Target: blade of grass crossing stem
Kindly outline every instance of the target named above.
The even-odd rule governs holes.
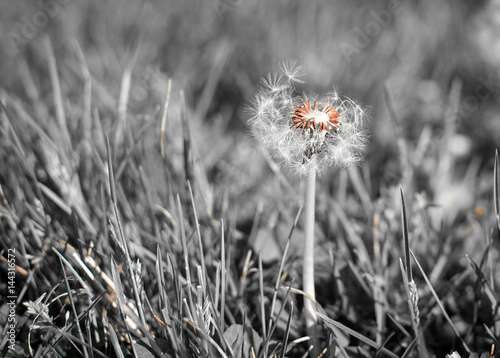
[[[437,303],[443,313],[444,317],[448,322],[457,337],[461,342],[465,350],[470,354],[471,352],[469,348],[463,339],[460,335],[457,329],[450,318],[437,294],[428,278],[420,264],[413,252],[410,249],[410,252],[415,262],[421,273]]]
[[[83,353],[85,357],[85,358],[89,358],[89,355],[85,345],[86,342],[83,335],[80,324],[78,320],[78,314],[75,306],[71,288],[69,284],[68,278],[66,273],[65,266],[62,260],[60,258],[60,263],[62,268],[64,279],[65,284],[68,292],[68,296],[70,303],[71,308],[74,316],[75,324],[76,322],[78,336],[83,343],[82,345]]]
[[[118,225],[119,231],[118,229],[121,242],[125,250],[126,256],[126,261],[127,270],[131,279],[138,312],[139,312],[139,316],[144,327],[147,327],[142,305],[140,298],[140,294],[135,277],[135,273],[133,269],[130,255],[127,240],[125,240],[125,236],[122,224],[119,215],[116,197],[116,191],[111,151],[108,135],[105,133],[108,166],[108,170],[110,189],[110,194],[113,207],[114,214]]]
[[[384,348],[386,345],[394,335],[395,333],[396,332],[391,332],[385,339],[381,344],[379,348],[377,350],[374,355],[374,358],[377,358],[378,356],[381,352],[381,348]]]
[[[407,348],[403,354],[404,355],[400,358],[405,358],[410,357],[410,355],[418,344],[420,337],[420,335],[419,335],[415,337],[411,343]]]
[[[319,312],[316,312],[316,315],[322,319],[328,327],[334,326],[335,327],[342,330],[352,336],[356,338],[366,344],[376,349],[380,348],[381,352],[392,358],[399,358],[397,355],[373,341],[341,323],[334,320],[323,314]]]

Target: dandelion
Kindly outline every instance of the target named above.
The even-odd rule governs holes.
[[[315,313],[314,256],[315,190],[316,173],[331,166],[343,168],[360,161],[366,140],[363,109],[350,99],[342,98],[334,91],[322,97],[312,94],[296,95],[296,85],[302,83],[303,69],[294,62],[281,64],[281,73],[272,73],[262,80],[262,86],[251,107],[249,123],[256,139],[283,167],[301,175],[307,175],[304,211],[305,219],[305,239],[303,271],[303,290],[309,298],[304,299],[304,314],[307,331],[313,347],[310,355],[316,357],[321,353],[317,331],[317,317]]]
[[[361,154],[366,142],[366,136],[363,128],[365,120],[364,110],[352,100],[340,97],[336,90],[322,97],[313,94],[298,96],[296,92],[296,85],[302,82],[303,72],[301,66],[296,66],[293,62],[281,65],[281,72],[271,74],[262,80],[262,86],[254,101],[250,110],[251,117],[249,123],[256,139],[283,167],[304,176],[308,171],[310,166],[314,166],[320,171],[332,166],[343,168],[359,162],[362,158]],[[316,159],[314,164],[312,158]]]

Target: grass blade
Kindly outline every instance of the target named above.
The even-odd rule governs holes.
[[[409,238],[408,229],[406,209],[405,201],[404,196],[403,190],[400,186],[401,199],[402,205],[401,210],[401,214],[403,233],[404,244],[405,262],[405,268],[408,284],[413,280],[411,267],[410,256]]]
[[[494,206],[497,225],[497,231],[499,239],[500,239],[500,208],[499,187],[498,169],[499,161],[498,150],[497,148],[495,152],[494,171],[494,175],[493,179],[494,183],[493,187],[494,189]]]
[[[466,343],[460,335],[458,331],[445,309],[444,306],[438,296],[432,285],[420,264],[413,252],[410,250],[412,256],[414,260],[429,288],[436,301],[442,312],[446,320],[447,320],[458,339],[460,340],[465,350],[469,353],[471,353],[470,349]]]
[[[399,358],[397,355],[373,341],[341,323],[334,320],[330,318],[324,314],[320,312],[316,312],[316,315],[322,319],[329,328],[333,327],[332,326],[344,331],[345,332],[361,341],[362,342],[376,349],[380,349],[381,352],[392,358]]]

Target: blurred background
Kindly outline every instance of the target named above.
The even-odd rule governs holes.
[[[259,88],[260,78],[277,69],[280,62],[294,59],[306,69],[306,82],[301,90],[322,93],[335,88],[368,109],[370,140],[364,164],[349,173],[332,168],[320,177],[320,192],[329,194],[318,199],[319,251],[325,258],[343,219],[338,211],[331,215],[331,196],[339,201],[368,248],[372,244],[371,225],[379,222],[365,213],[379,213],[381,237],[390,232],[396,248],[400,246],[399,185],[406,191],[410,211],[419,214],[411,218],[416,254],[423,258],[424,269],[433,270],[434,283],[469,267],[462,254],[480,254],[494,221],[492,201],[492,177],[495,149],[500,144],[500,1],[430,0],[333,0],[166,0],[135,1],[119,0],[94,1],[58,0],[20,1],[0,0],[0,96],[20,119],[31,117],[39,127],[23,125],[36,133],[45,132],[56,144],[61,138],[55,119],[59,116],[51,79],[49,42],[54,52],[71,144],[70,165],[78,172],[86,201],[93,203],[99,189],[85,163],[95,150],[103,161],[107,157],[102,132],[109,132],[116,157],[123,158],[130,145],[121,146],[121,123],[135,139],[151,118],[156,118],[140,145],[141,155],[131,159],[147,173],[153,203],[165,202],[170,179],[186,179],[185,128],[188,122],[191,139],[196,194],[207,216],[216,220],[227,215],[239,232],[234,237],[257,250],[265,248],[266,263],[281,258],[280,248],[269,249],[273,237],[285,238],[296,213],[304,188],[299,179],[280,169],[256,147],[245,124],[248,117],[245,110]],[[170,178],[166,179],[160,148],[161,116],[167,96],[169,101],[164,140]],[[7,171],[16,164],[6,159],[6,153],[0,153],[0,183],[13,182]],[[125,192],[133,192],[135,174],[128,173],[123,181]],[[458,304],[456,316],[468,322],[468,307]],[[144,204],[138,201],[131,211],[144,213]],[[400,277],[399,267],[394,263],[390,277]],[[442,322],[428,324],[439,333]],[[320,303],[332,303],[320,292]],[[36,174],[42,183],[45,174],[41,171]],[[445,345],[442,352],[449,352],[451,345]]]
[[[280,61],[295,59],[307,69],[306,90],[323,92],[335,87],[342,93],[360,102],[370,110],[372,140],[366,159],[381,180],[399,180],[389,165],[380,171],[379,161],[391,161],[396,149],[396,133],[389,117],[383,89],[384,83],[392,94],[397,117],[404,131],[403,135],[411,143],[416,142],[425,126],[432,131],[432,138],[438,138],[443,132],[445,115],[453,100],[451,89],[455,80],[457,104],[454,109],[456,132],[449,144],[460,159],[476,156],[491,158],[500,129],[497,113],[500,53],[499,29],[500,5],[499,1],[414,1],[404,0],[382,1],[270,1],[264,0],[96,1],[49,0],[12,2],[3,0],[0,27],[0,48],[2,88],[10,94],[35,101],[51,94],[42,88],[48,75],[46,59],[39,43],[45,34],[51,37],[57,60],[64,93],[69,93],[67,106],[82,100],[82,77],[74,47],[76,40],[84,55],[92,81],[92,102],[104,113],[115,113],[125,68],[132,69],[127,113],[132,117],[151,112],[164,102],[168,79],[172,79],[174,100],[179,91],[184,91],[187,104],[196,118],[209,127],[218,123],[225,136],[239,143],[246,135],[244,108],[257,90],[260,78],[270,71],[276,70]],[[33,99],[32,86],[40,86],[39,98]]]

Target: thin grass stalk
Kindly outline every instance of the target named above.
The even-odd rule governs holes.
[[[431,283],[413,252],[413,251],[409,250],[414,260],[429,288],[444,316],[450,325],[453,331],[457,337],[461,342],[465,350],[470,354],[471,352],[468,346],[459,333],[453,322],[446,311],[443,304],[439,298]]]
[[[60,259],[60,263],[62,268],[64,279],[65,284],[68,292],[68,296],[76,325],[77,329],[78,336],[82,342],[82,347],[85,358],[89,358],[88,352],[86,348],[86,342],[84,338],[83,334],[78,318],[78,314],[75,307],[74,302],[73,296],[72,294],[64,264],[61,258]]]
[[[132,282],[132,286],[137,306],[137,310],[142,323],[144,327],[148,327],[147,326],[145,318],[140,297],[140,293],[135,277],[135,273],[133,269],[130,255],[127,240],[125,240],[125,236],[121,222],[118,210],[117,204],[115,183],[112,160],[111,150],[108,136],[109,135],[105,134],[107,152],[109,183],[110,181],[110,193],[111,199],[113,206],[113,210],[117,221],[118,227],[119,236],[126,255],[126,264],[128,272]]]
[[[494,191],[494,204],[495,214],[497,225],[497,230],[498,236],[500,239],[500,205],[499,200],[500,202],[499,193],[499,189],[498,168],[499,158],[498,153],[498,149],[496,149],[495,153],[494,170],[494,174],[493,179],[494,183],[493,187]]]
[[[177,195],[177,203],[179,215],[179,220],[180,230],[182,245],[184,259],[186,279],[187,281],[187,286],[189,305],[189,312],[195,309],[194,308],[192,294],[192,284],[190,268],[189,259],[189,254],[188,250],[184,224],[184,216],[183,214],[179,195]]]
[[[341,323],[330,318],[323,313],[319,312],[316,312],[316,315],[320,317],[325,323],[329,327],[335,327],[343,331],[356,338],[367,345],[372,347],[376,349],[380,349],[381,352],[388,356],[392,358],[399,358],[397,355],[370,339],[350,328]]]
[[[303,268],[303,289],[312,299],[304,298],[304,316],[306,325],[307,333],[311,338],[311,342],[314,347],[311,352],[311,356],[316,357],[320,354],[319,340],[317,336],[318,332],[317,325],[317,318],[315,314],[315,289],[314,266],[314,235],[315,213],[315,197],[316,175],[317,170],[316,165],[316,156],[313,156],[309,165],[306,183],[305,206],[305,242]]]
[[[403,232],[404,247],[405,257],[405,267],[408,283],[412,282],[413,279],[412,274],[410,258],[409,239],[407,220],[406,206],[402,187],[400,187],[401,200],[402,204],[401,211],[401,216]]]
[[[284,358],[285,356],[286,350],[287,348],[290,331],[291,321],[293,316],[294,308],[293,301],[290,301],[290,310],[286,328],[285,331],[285,335],[283,339],[283,347],[280,354],[280,358]]]
[[[190,181],[188,181],[188,186],[193,212],[198,242],[200,254],[200,259],[202,271],[202,279],[200,283],[203,289],[204,297],[206,294],[206,278],[207,274],[204,254],[203,243],[201,235],[200,226],[197,213],[194,197]]]
[[[265,337],[267,332],[266,327],[265,306],[264,303],[264,289],[263,276],[263,272],[262,257],[261,252],[259,252],[258,259],[259,280],[260,298],[261,321],[262,331],[262,337]]]
[[[225,242],[224,225],[224,221],[225,220],[221,219],[221,305],[220,326],[223,333],[225,328],[224,324],[225,308],[226,282],[226,273],[225,250]]]
[[[172,80],[170,78],[168,82],[168,87],[162,115],[161,125],[160,132],[160,149],[161,155],[164,159],[165,156],[164,139],[164,138],[166,123],[166,121],[170,99],[171,89]]]

